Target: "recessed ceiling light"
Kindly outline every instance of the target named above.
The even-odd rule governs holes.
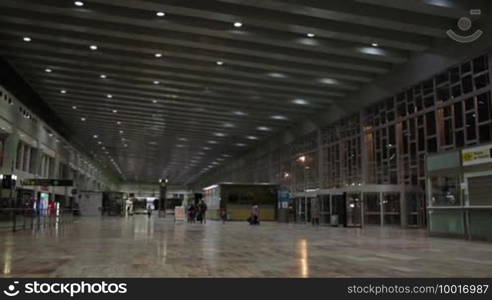
[[[268,73],[268,76],[275,78],[286,78],[287,76],[285,74],[273,72],[274,73]]]
[[[222,61],[217,61],[216,64],[218,65],[222,65],[225,63]]]
[[[72,109],[76,110],[77,108],[77,106],[72,106]]]
[[[235,22],[234,25],[234,27],[239,28],[243,26],[244,25],[240,22]]]
[[[107,98],[112,98],[114,97],[110,94],[107,94]]]
[[[166,15],[165,12],[159,11],[160,12],[156,12],[156,15],[160,17],[162,17]]]
[[[60,93],[65,94],[68,92],[65,90],[60,90]]]
[[[153,84],[157,85],[161,83],[158,81],[153,81]]]
[[[120,121],[115,122],[118,124],[116,125],[121,125],[123,123]]]
[[[157,58],[161,58],[162,57],[162,53],[155,53],[155,57]]]
[[[115,109],[111,112],[115,113],[119,112]]]
[[[242,147],[246,146],[246,144],[242,143],[236,143],[237,146]]]
[[[122,134],[125,132],[122,130],[120,130],[119,133]]]
[[[256,140],[259,138],[255,136],[253,136],[249,135],[251,136],[246,136],[247,139],[252,140]]]
[[[306,105],[309,103],[306,100],[302,99],[295,99],[292,102],[295,104],[302,105]]]
[[[101,143],[102,145],[102,141],[98,141],[99,146]]]
[[[376,42],[374,42],[370,45],[373,47],[377,47],[380,45]]]
[[[98,137],[98,135],[93,135],[93,138],[97,139]]]
[[[271,119],[278,120],[287,120],[287,117],[286,117],[282,115],[273,115],[272,114]]]
[[[218,142],[214,140],[209,140],[208,143],[211,144],[217,144]]]
[[[307,37],[311,38],[315,37],[315,34],[313,33],[307,33]]]
[[[231,123],[224,123],[224,127],[228,128],[232,128],[236,126],[235,125]]]
[[[90,48],[90,49],[95,51],[96,50],[99,48],[95,45],[91,45]]]
[[[74,3],[75,5],[80,7],[84,6],[84,3],[81,1],[75,1]]]
[[[31,42],[32,39],[29,37],[23,37],[23,40],[26,42]]]
[[[209,147],[203,147],[203,150],[211,150],[211,148]]]
[[[155,105],[157,102],[157,100],[152,100],[152,101]]]
[[[220,137],[224,137],[226,135],[224,133],[216,132],[218,133],[214,133],[214,136]]]
[[[81,121],[85,122],[86,120],[86,118],[85,117],[81,117]]]
[[[106,79],[107,77],[107,75],[103,74],[101,74],[100,77],[102,79]]]
[[[234,111],[233,114],[239,116],[243,116],[248,115],[244,112],[240,111]]]
[[[262,131],[268,131],[272,130],[268,127],[263,126],[259,126],[258,128],[257,126],[257,130]]]
[[[323,78],[319,80],[321,83],[326,84],[331,84],[329,85],[337,84],[338,82],[337,80],[329,78]]]
[[[48,68],[44,70],[46,71],[44,72],[51,73],[52,71],[52,69]]]

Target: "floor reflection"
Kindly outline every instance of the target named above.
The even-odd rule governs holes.
[[[173,218],[160,218],[156,216],[136,215],[128,218],[112,217],[79,218],[71,225],[60,224],[57,228],[42,227],[38,231],[0,232],[0,275],[4,277],[492,277],[492,243],[428,237],[425,230],[404,230],[396,228],[341,228],[323,227],[316,229],[309,225],[299,225],[262,222],[261,226],[250,226],[245,222],[230,222],[226,224],[211,221],[206,224],[175,224]]]

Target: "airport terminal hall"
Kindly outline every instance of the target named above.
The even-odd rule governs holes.
[[[486,0],[108,0],[0,0],[0,279],[11,281],[15,278],[257,278],[386,278],[409,279],[453,278],[486,279],[492,276],[492,2]]]

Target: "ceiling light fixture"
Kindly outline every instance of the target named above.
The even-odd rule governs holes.
[[[222,65],[225,63],[222,61],[217,61],[216,64],[218,65]]]
[[[77,108],[77,106],[72,106],[72,109],[76,110]]]
[[[158,81],[153,81],[153,84],[157,85],[161,83]]]
[[[155,56],[157,58],[161,58],[162,57],[162,53],[155,53],[154,57]]]
[[[295,104],[302,105],[306,105],[309,103],[306,100],[302,99],[295,99],[292,102]]]
[[[253,136],[249,135],[251,136],[246,136],[247,139],[252,140],[256,140],[259,138],[255,136]]]
[[[80,7],[84,6],[84,3],[81,1],[75,1],[74,3],[75,5]]]
[[[91,45],[89,48],[94,51],[99,49],[98,48],[96,45],[95,45]]]
[[[156,14],[158,17],[162,17],[166,15],[165,12],[159,11],[160,12],[156,12]]]
[[[329,85],[337,84],[338,82],[337,80],[329,78],[323,78],[319,80],[321,83],[326,84],[331,84]]]
[[[234,25],[234,27],[239,28],[243,26],[244,25],[240,22],[235,22]]]
[[[112,98],[114,97],[110,94],[107,94],[107,98]]]
[[[287,117],[286,117],[282,115],[275,115],[271,116],[271,119],[278,120],[287,120]]]
[[[380,45],[376,42],[374,42],[370,45],[373,47],[377,47]]]
[[[233,114],[239,116],[243,116],[248,115],[244,112],[240,111],[234,111]]]
[[[51,73],[52,71],[52,69],[48,68],[44,70],[46,71],[44,72]]]
[[[102,79],[106,79],[107,77],[107,75],[103,74],[101,74],[100,77]]]
[[[243,143],[236,143],[236,146],[243,147],[247,145]]]
[[[68,92],[65,90],[61,90],[60,92],[61,94],[65,94]]]
[[[272,130],[268,127],[264,126],[261,126],[257,127],[257,130],[262,131],[268,131]]]
[[[216,132],[218,133],[214,133],[214,136],[220,137],[224,137],[226,135],[224,133]]]
[[[157,100],[152,100],[152,101],[155,105],[157,102]]]
[[[275,78],[284,78],[288,77],[286,75],[281,73],[277,73],[273,72],[274,73],[268,73],[269,76]]]
[[[307,37],[312,38],[316,37],[315,36],[315,34],[313,33],[307,33]]]
[[[23,37],[23,40],[26,42],[31,42],[32,39],[29,37]]]
[[[83,116],[81,119],[82,122],[85,122],[86,120],[85,116],[84,118]]]
[[[118,112],[115,108],[112,112],[116,114]]]
[[[229,128],[233,128],[236,126],[234,124],[230,123],[224,123],[224,127]]]
[[[123,123],[120,121],[115,122],[118,124],[116,125],[121,125]]]

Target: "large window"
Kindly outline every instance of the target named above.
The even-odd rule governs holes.
[[[459,179],[457,175],[442,175],[440,176],[435,176],[431,177],[432,198],[431,201],[432,206],[455,206],[461,204],[461,196]]]

